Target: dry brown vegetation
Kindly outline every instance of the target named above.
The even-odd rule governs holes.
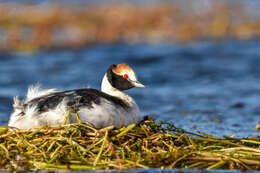
[[[98,7],[75,8],[61,7],[56,7],[44,9],[39,6],[23,6],[15,10],[5,7],[0,7],[0,47],[3,49],[34,50],[41,48],[79,47],[97,43],[110,43],[122,41],[127,43],[140,42],[140,41],[152,43],[175,41],[187,41],[199,39],[223,39],[227,38],[248,39],[259,37],[260,33],[260,20],[255,18],[251,19],[244,7],[238,3],[228,4],[223,4],[216,1],[207,10],[200,13],[184,13],[183,9],[173,4],[162,4],[157,6],[143,7],[139,7],[128,5],[114,5]]]

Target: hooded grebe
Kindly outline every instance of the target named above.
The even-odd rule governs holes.
[[[26,98],[24,100],[20,100],[15,96],[13,106],[14,110],[10,118],[8,125],[22,129],[27,129],[45,125],[60,125],[64,121],[66,113],[70,110],[75,110],[78,114],[81,122],[89,124],[99,128],[105,127],[113,125],[118,128],[134,123],[138,123],[140,120],[140,114],[139,109],[133,98],[132,98],[122,91],[135,87],[139,87],[144,88],[145,86],[138,81],[135,73],[131,67],[126,64],[120,64],[116,65],[112,64],[108,69],[102,81],[101,91],[94,89],[81,89],[62,91],[56,91],[55,89],[41,90],[39,86],[33,86],[29,88]],[[69,123],[73,123],[77,122],[75,116],[70,116],[67,122]]]

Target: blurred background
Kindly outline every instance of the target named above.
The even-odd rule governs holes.
[[[0,125],[7,125],[12,108],[12,98],[17,95],[22,99],[26,94],[28,86],[39,83],[45,88],[55,88],[62,90],[90,87],[99,89],[104,74],[109,65],[125,62],[134,68],[141,82],[147,85],[146,89],[132,89],[126,92],[136,100],[140,108],[142,116],[147,115],[153,116],[158,120],[174,122],[176,126],[191,131],[199,130],[218,136],[229,136],[246,137],[260,134],[255,128],[260,119],[260,11],[260,1],[256,0],[127,0],[99,0],[95,1],[77,0],[72,1],[66,0],[20,0],[14,1],[0,0]]]

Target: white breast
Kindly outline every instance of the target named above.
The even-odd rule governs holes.
[[[120,127],[129,125],[133,123],[138,123],[140,120],[140,113],[138,108],[136,104],[131,105],[128,109],[125,109],[121,107],[116,107],[116,106],[105,99],[102,99],[100,105],[94,104],[92,109],[84,108],[82,108],[78,113],[80,118],[82,122],[88,123],[100,128],[109,126],[113,125],[117,128],[121,128]],[[76,121],[75,117],[73,121]]]

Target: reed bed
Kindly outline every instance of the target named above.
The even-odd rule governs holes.
[[[190,168],[221,169],[260,170],[260,137],[240,138],[241,139],[229,137],[220,138],[200,132],[193,133],[177,128],[171,123],[156,122],[152,120],[146,120],[138,125],[133,124],[127,127],[119,129],[115,129],[111,126],[103,129],[96,129],[83,123],[71,124],[58,127],[44,127],[27,130],[21,130],[9,127],[0,127],[0,170],[9,170],[13,171],[26,170],[45,170],[70,169],[74,170],[85,169],[89,170],[98,169],[118,169],[141,168]]]
[[[165,43],[174,42],[183,43],[198,40],[218,40],[235,39],[242,40],[259,39],[260,35],[260,18],[258,14],[254,15],[251,8],[242,1],[233,1],[227,2],[216,0],[212,0],[202,11],[196,7],[197,2],[183,3],[171,2],[148,6],[123,5],[118,4],[102,5],[84,5],[79,8],[68,6],[49,4],[47,8],[43,6],[21,5],[17,6],[9,6],[0,3],[0,50],[5,51],[36,51],[40,49],[57,49],[78,48],[103,43],[153,43]]]

